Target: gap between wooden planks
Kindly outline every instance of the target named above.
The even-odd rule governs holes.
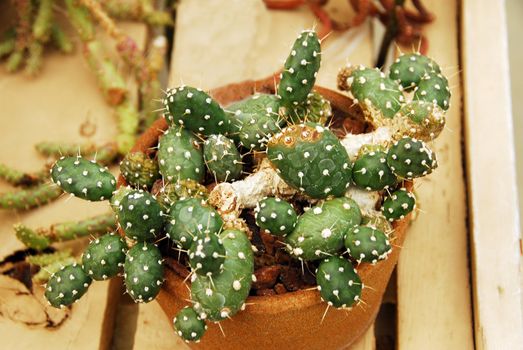
[[[111,109],[105,102],[97,86],[94,74],[89,70],[83,57],[81,45],[77,45],[74,55],[62,55],[56,51],[46,49],[42,74],[34,78],[28,78],[22,73],[6,74],[3,62],[0,66],[0,96],[2,135],[0,139],[0,162],[28,171],[40,170],[45,160],[35,152],[33,145],[40,141],[84,142],[88,140],[79,138],[79,127],[88,118],[97,125],[97,131],[91,140],[98,143],[106,142],[114,138],[116,131]],[[4,315],[0,315],[0,338],[4,349],[109,349],[113,329],[114,313],[119,293],[106,282],[97,282],[92,284],[86,296],[74,306],[70,315],[61,326],[54,329],[27,325],[12,320]],[[57,222],[79,219],[106,212],[109,208],[107,203],[90,203],[74,198],[67,201],[63,198],[45,207],[27,212],[15,212],[0,210],[0,260],[17,250],[25,248],[13,235],[12,224],[21,221],[32,227],[44,226]],[[146,33],[144,25],[124,24],[123,29],[135,38],[139,45],[144,45]],[[9,191],[14,189],[0,183],[0,191]],[[41,310],[27,308],[26,312],[40,314]],[[114,46],[114,41],[105,41],[108,48]],[[19,305],[17,310],[23,314],[25,305]],[[80,248],[85,241],[72,245],[76,248]],[[0,14],[5,15],[4,9],[1,5]]]
[[[469,195],[472,258],[474,289],[474,299],[476,342],[478,349],[523,349],[522,278],[522,261],[520,247],[520,228],[519,223],[512,116],[511,107],[505,5],[505,1],[463,0],[462,5],[462,52],[465,104],[465,129],[467,144],[466,148]],[[521,129],[516,134],[521,137]]]

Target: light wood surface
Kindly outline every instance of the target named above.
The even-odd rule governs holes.
[[[55,51],[46,51],[42,74],[35,78],[29,78],[22,73],[6,74],[4,66],[0,66],[0,96],[2,135],[0,139],[0,162],[27,171],[40,170],[45,160],[37,155],[33,148],[35,143],[43,141],[81,142],[87,140],[79,135],[79,126],[88,119],[96,125],[96,133],[88,140],[100,143],[112,140],[116,132],[115,124],[111,109],[105,102],[97,87],[94,74],[89,70],[78,45],[74,55],[62,55]],[[108,349],[112,338],[115,305],[118,294],[105,281],[92,284],[86,296],[73,307],[69,317],[58,327],[29,326],[30,318],[25,322],[15,321],[12,315],[0,313],[0,336],[3,349]],[[79,219],[106,212],[108,208],[107,202],[91,203],[75,198],[69,199],[65,197],[45,207],[27,212],[0,211],[0,260],[24,247],[14,236],[12,225],[20,221],[34,228],[58,222]],[[15,304],[16,311],[36,317],[43,312],[36,307],[35,301],[42,301],[30,294]],[[145,39],[144,25],[128,24],[123,28],[142,45]],[[2,293],[9,293],[10,283],[1,285]],[[0,191],[9,191],[14,189],[4,184],[0,184]],[[85,244],[86,240],[72,246],[78,248]],[[35,295],[43,292],[38,288]],[[108,47],[114,43],[108,42]]]
[[[517,213],[517,191],[515,175],[515,159],[510,95],[505,6],[504,1],[464,0],[462,6],[463,20],[461,30],[464,71],[465,129],[470,215],[472,261],[473,269],[476,344],[479,349],[523,349],[520,231],[519,220]]]
[[[419,349],[473,349],[473,336],[470,280],[468,264],[465,181],[462,165],[461,146],[461,125],[462,121],[459,65],[458,28],[458,2],[430,0],[423,3],[436,15],[436,20],[424,28],[429,41],[429,55],[442,66],[443,73],[448,77],[452,92],[451,107],[447,113],[447,126],[440,136],[431,146],[438,158],[439,167],[431,175],[416,181],[415,185],[420,211],[416,221],[412,224],[401,254],[398,266],[398,304],[398,348],[402,350]]]

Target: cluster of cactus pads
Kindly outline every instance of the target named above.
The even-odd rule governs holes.
[[[306,30],[299,35],[285,64],[276,94],[257,94],[224,108],[203,90],[186,86],[169,89],[163,101],[168,128],[160,138],[156,154],[131,153],[121,163],[121,173],[129,186],[116,189],[114,177],[101,166],[78,157],[60,159],[51,170],[53,181],[65,191],[81,198],[94,201],[109,200],[125,238],[112,234],[94,240],[84,252],[81,264],[67,266],[50,277],[46,296],[53,306],[69,305],[85,293],[92,280],[101,280],[123,273],[128,294],[137,302],[148,302],[156,296],[163,282],[162,252],[155,243],[165,238],[175,250],[186,255],[191,275],[191,304],[180,311],[172,321],[177,334],[187,341],[199,341],[207,328],[207,321],[219,322],[243,310],[254,279],[254,259],[250,226],[240,224],[242,219],[213,206],[206,185],[230,182],[235,189],[260,193],[255,185],[256,173],[249,175],[243,164],[258,158],[266,158],[275,173],[292,189],[286,196],[272,194],[258,198],[253,205],[238,209],[250,209],[259,229],[279,240],[289,255],[315,267],[317,286],[322,299],[335,308],[350,308],[359,303],[364,286],[357,269],[360,264],[376,264],[388,257],[392,250],[393,222],[404,218],[415,209],[415,196],[403,186],[410,180],[431,173],[437,166],[436,157],[424,141],[435,139],[444,124],[444,112],[449,106],[448,84],[436,63],[424,56],[413,54],[403,56],[393,65],[389,76],[377,70],[363,67],[351,67],[340,72],[340,86],[348,89],[375,128],[387,128],[387,138],[362,143],[355,152],[352,139],[361,136],[349,134],[340,139],[326,126],[333,113],[329,103],[313,89],[321,58],[320,42],[314,31]],[[350,195],[355,188],[366,196],[376,194],[379,199],[369,207],[361,197]],[[244,154],[256,154],[248,160]]]

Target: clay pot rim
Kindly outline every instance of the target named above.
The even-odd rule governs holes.
[[[305,309],[324,302],[320,296],[320,292],[314,287],[311,288],[267,296],[249,296],[246,301],[249,306],[249,313],[256,314],[278,314],[288,310]],[[159,138],[168,127],[165,118],[161,117],[152,124],[137,140],[130,152],[146,152],[157,144]],[[347,110],[354,105],[353,100],[348,97],[328,88],[315,85],[314,89],[331,102],[332,106],[342,110]],[[257,87],[270,86],[274,85],[275,78],[271,76],[265,79],[255,81],[249,80],[212,89],[210,93],[213,97],[221,92],[236,88],[249,87],[253,92],[257,91]],[[170,278],[176,280],[176,285],[186,288],[183,284],[190,284],[168,264],[165,264],[165,279]],[[374,270],[379,269],[379,264],[363,263],[356,267],[359,275],[365,280],[364,276],[372,275]],[[393,227],[399,235],[405,235],[405,227],[410,221],[411,216],[410,214],[403,219],[393,222]],[[125,179],[119,173],[117,187],[126,185]],[[410,192],[414,184],[410,181],[406,181],[405,186]],[[162,287],[165,292],[169,292],[165,288],[165,283]],[[169,256],[164,259],[174,259]],[[403,229],[396,230],[399,226]],[[242,99],[248,97],[243,95]]]

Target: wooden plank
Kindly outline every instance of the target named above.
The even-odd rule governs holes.
[[[513,131],[511,108],[505,5],[505,1],[464,0],[462,7],[462,31],[464,79],[466,151],[469,195],[472,258],[474,289],[474,299],[476,342],[478,349],[523,349],[521,278],[520,226],[519,226]]]
[[[316,21],[306,8],[298,11],[269,11],[259,0],[228,0],[208,2],[204,7],[199,0],[182,0],[179,5],[177,13],[177,23],[174,52],[172,58],[170,85],[175,86],[183,83],[208,89],[234,82],[265,77],[279,69],[283,64],[291,44],[299,31],[305,28],[311,28]],[[322,68],[318,77],[318,84],[332,88],[336,88],[336,77],[338,70],[350,60],[354,63],[370,64],[372,52],[370,26],[364,26],[355,30],[340,34],[332,34],[324,45],[322,56]],[[173,332],[169,321],[157,316],[160,311],[157,304],[148,304],[140,306],[133,345],[133,349],[140,349],[152,346],[156,349],[187,349]],[[373,350],[375,344],[372,326],[362,339],[350,349],[354,350]],[[342,17],[344,11],[350,11],[345,1],[340,0],[335,2]],[[234,22],[222,20],[225,18],[234,18]]]
[[[444,73],[449,77],[452,93],[452,105],[447,114],[447,128],[431,146],[438,156],[439,168],[431,175],[415,182],[416,192],[421,210],[416,221],[411,226],[399,260],[398,269],[398,348],[403,350],[414,349],[473,349],[473,334],[468,262],[465,187],[461,151],[461,98],[459,68],[458,25],[458,1],[444,1],[430,0],[424,2],[429,10],[435,14],[437,20],[424,28],[430,44],[429,53],[442,67]]]
[[[81,46],[79,44],[74,55],[64,56],[52,50],[46,51],[42,74],[32,79],[22,73],[7,74],[2,65],[0,73],[0,99],[2,127],[0,162],[28,171],[40,170],[45,161],[33,150],[33,145],[40,141],[82,142],[87,140],[79,135],[79,126],[88,119],[97,126],[96,134],[89,140],[100,144],[113,139],[116,129],[111,109],[105,102],[97,86],[95,78],[82,56]],[[73,307],[70,316],[58,327],[30,326],[13,320],[5,315],[0,315],[0,330],[3,348],[32,349],[59,349],[63,348],[92,349],[94,344],[103,350],[109,348],[112,334],[115,307],[119,293],[106,282],[93,283],[84,299]],[[24,212],[0,211],[0,260],[17,250],[25,248],[13,234],[12,225],[20,221],[30,226],[39,227],[62,221],[79,219],[108,211],[108,203],[90,203],[74,198],[68,200],[64,198],[40,209]],[[144,43],[146,33],[144,25],[124,24],[124,30],[135,38],[138,43]],[[0,191],[8,191],[13,189],[0,183]],[[82,245],[72,244],[77,247]]]

